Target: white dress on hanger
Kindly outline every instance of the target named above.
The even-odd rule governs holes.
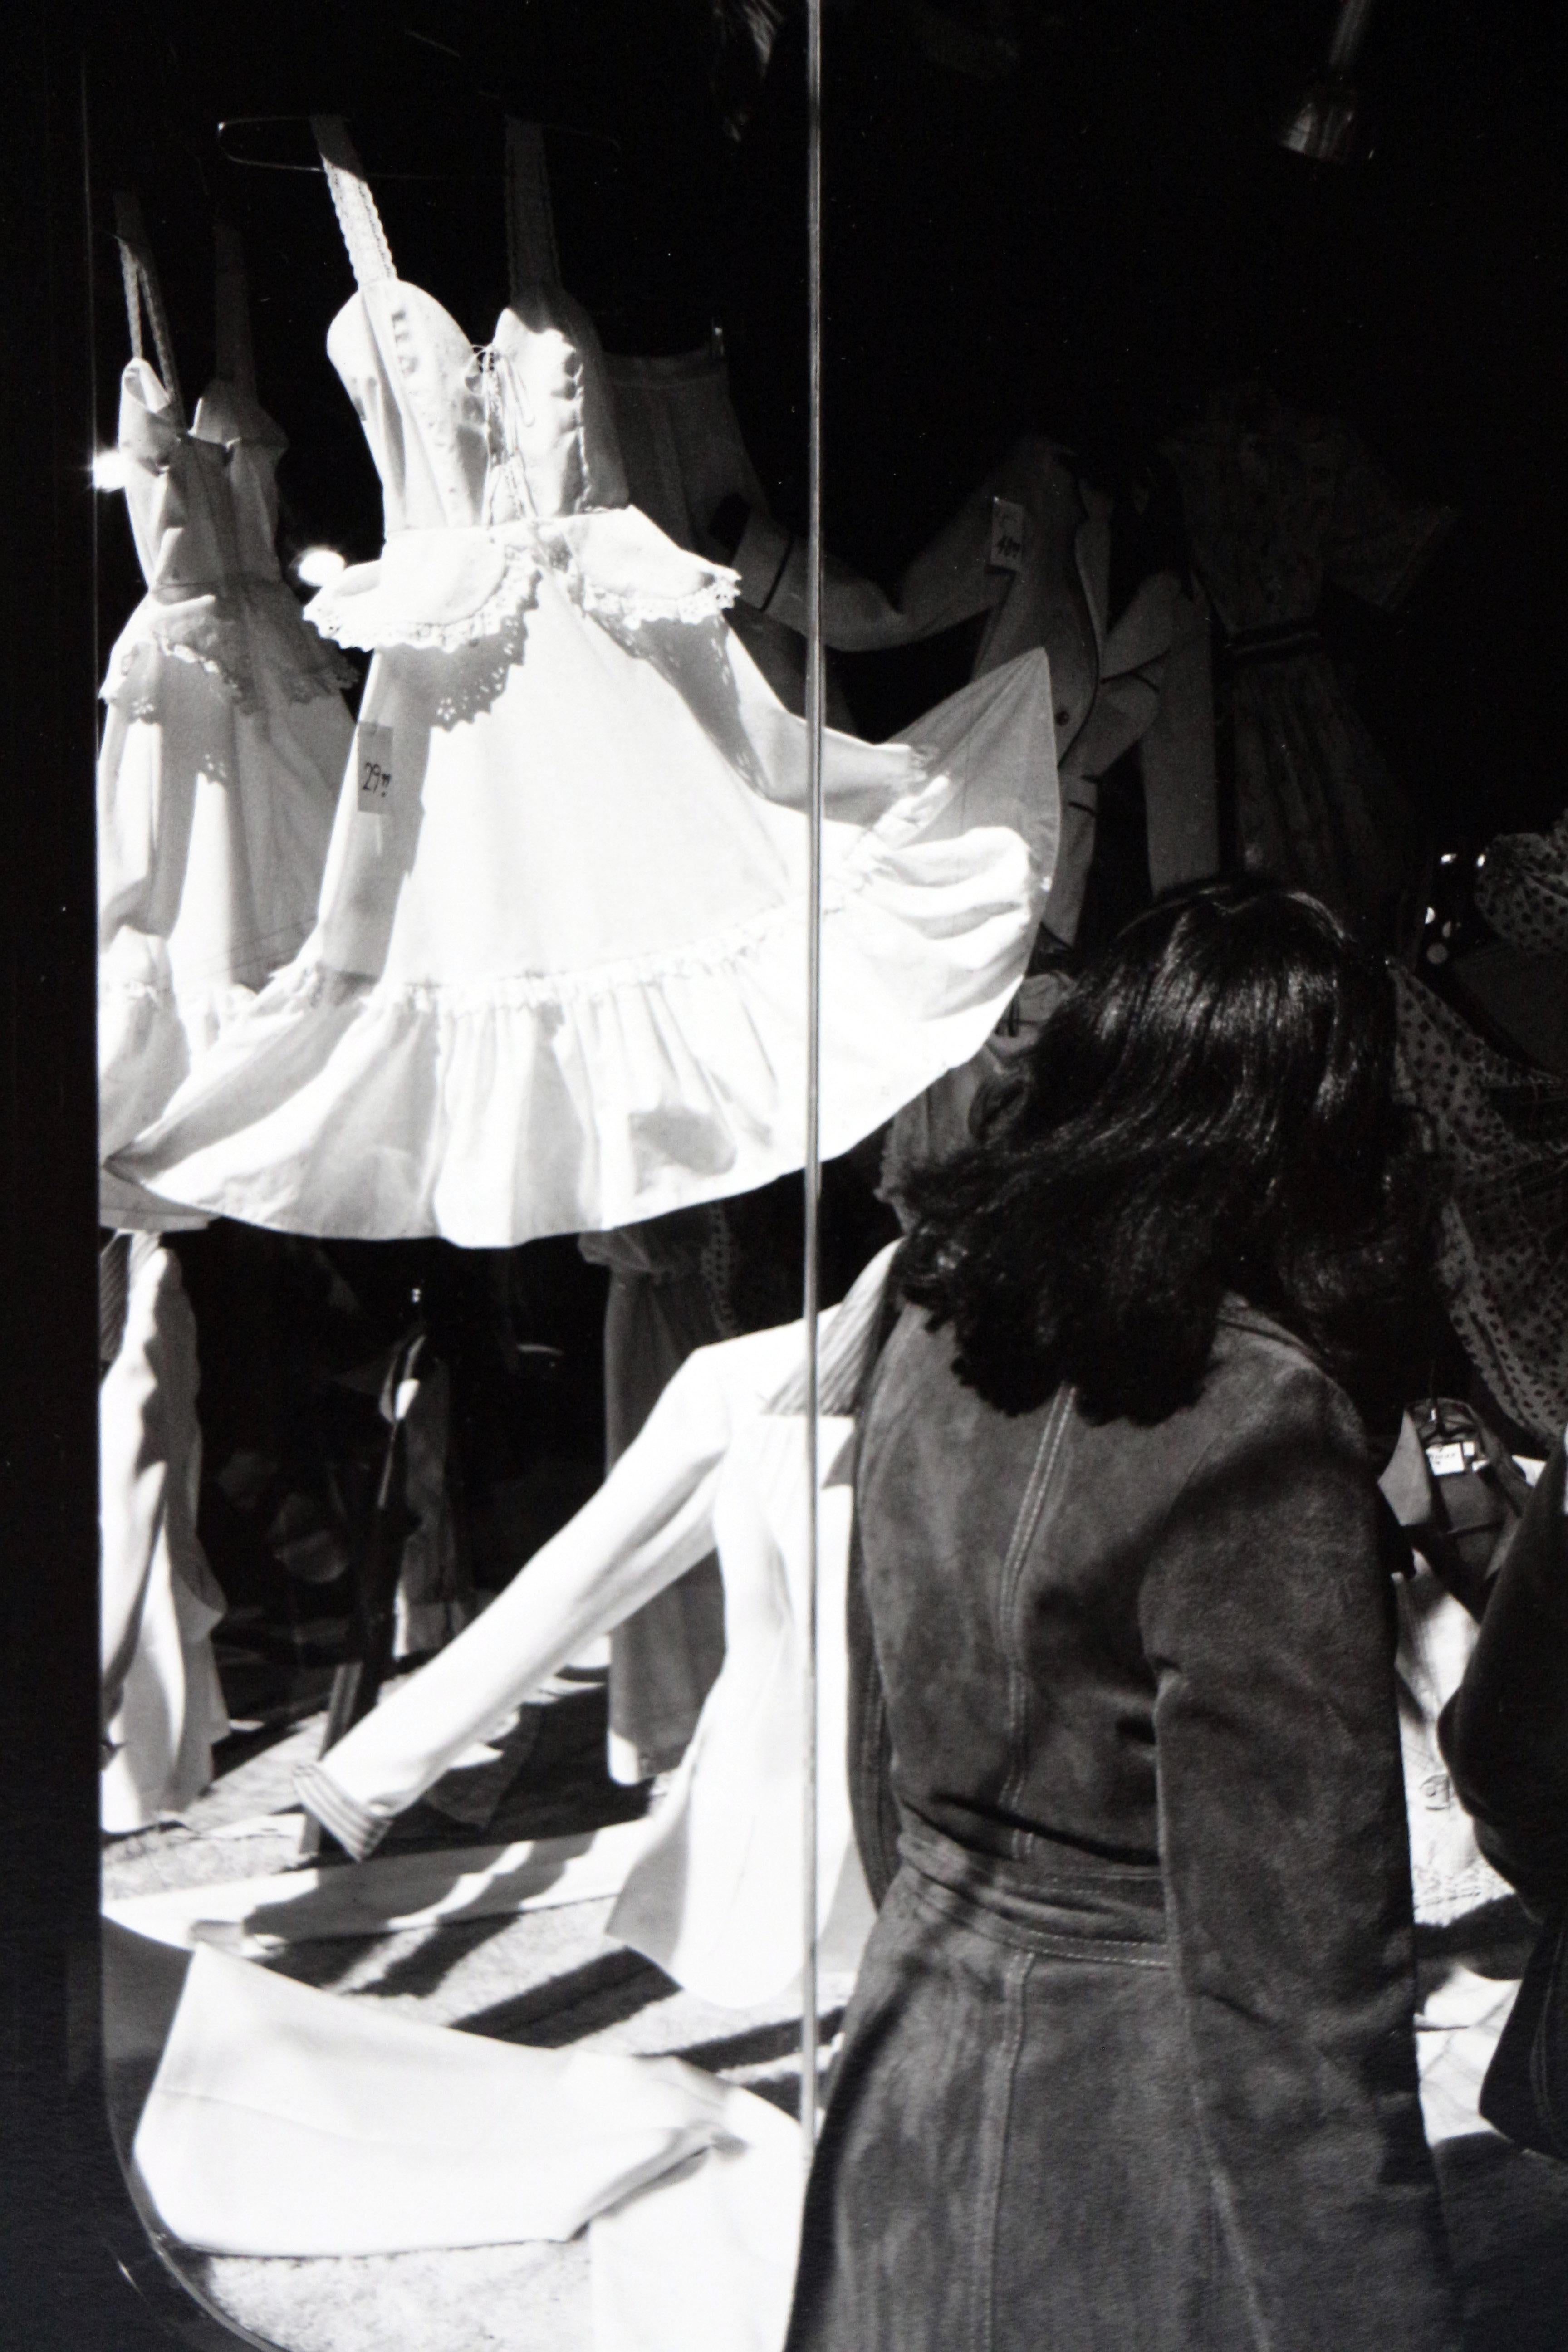
[[[237,1010],[299,949],[312,925],[352,719],[339,689],[353,674],[306,624],[276,561],[276,467],[285,436],[243,389],[221,379],[207,389],[187,432],[175,399],[149,362],[134,358],[123,373],[118,437],[127,503],[148,592],[111,651],[102,691],[107,711],[98,771],[100,1149],[107,1159],[156,1117]],[[136,1202],[108,1181],[102,1214],[113,1223]]]
[[[756,1187],[804,1162],[805,1111],[806,738],[721,618],[735,576],[680,549],[628,504],[603,358],[585,316],[554,288],[520,292],[479,352],[431,297],[396,278],[363,180],[328,163],[360,289],[331,326],[328,349],[360,413],[384,485],[387,537],[380,562],[352,568],[309,608],[323,633],[375,650],[311,939],[119,1166],[173,1199],[280,1230],[376,1239],[438,1233],[468,1246],[507,1246],[552,1232],[604,1229]],[[980,1044],[1020,979],[1054,856],[1057,818],[1048,669],[1037,655],[970,688],[896,746],[827,737],[821,1136],[825,1155],[844,1151]]]

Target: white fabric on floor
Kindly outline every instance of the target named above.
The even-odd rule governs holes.
[[[767,2103],[738,2088],[724,2118],[731,2136],[597,2216],[590,2227],[595,2352],[780,2352],[787,2327],[797,2249],[804,2178],[800,2126]]]
[[[112,1832],[132,1832],[190,1801],[212,1779],[212,1745],[228,1732],[228,1718],[212,1651],[211,1633],[226,1605],[195,1533],[202,1442],[195,1407],[197,1375],[195,1324],[176,1260],[154,1234],[142,1234],[131,1242],[125,1321],[120,1347],[100,1384],[101,1664],[107,1758],[101,1781],[101,1825]]]
[[[136,2166],[164,2225],[184,2243],[216,2252],[286,2256],[361,2253],[569,2238],[598,2211],[731,2131],[734,2089],[674,2058],[645,2059],[596,2051],[526,2049],[387,2012],[374,2002],[325,1993],[208,1948],[195,1950],[133,2147]]]

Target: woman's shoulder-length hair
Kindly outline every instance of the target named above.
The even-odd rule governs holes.
[[[1394,1098],[1394,1001],[1389,973],[1319,902],[1295,890],[1229,883],[1174,896],[1137,919],[1086,970],[1048,1019],[1020,1073],[988,1102],[971,1149],[914,1174],[904,1196],[916,1219],[900,1257],[901,1289],[955,1333],[958,1373],[1005,1412],[1032,1411],[1068,1381],[1090,1415],[1157,1422],[1200,1393],[1224,1297],[1236,1293],[1293,1330],[1380,1423],[1391,1408],[1410,1349],[1428,1340],[1436,1314],[1436,1191],[1413,1114]]]

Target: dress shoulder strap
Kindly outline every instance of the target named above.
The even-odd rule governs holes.
[[[247,395],[255,396],[256,383],[244,248],[238,231],[229,223],[218,219],[214,226],[216,267],[216,375]]]
[[[115,194],[116,236],[120,246],[131,345],[137,360],[145,357],[142,328],[143,310],[152,331],[159,374],[169,398],[173,420],[183,427],[186,419],[165,309],[139,201],[129,190]]]
[[[357,283],[361,289],[395,277],[395,269],[380,216],[342,117],[322,115],[310,117],[311,127]]]
[[[514,298],[531,285],[559,286],[560,269],[542,131],[539,125],[508,116],[505,128],[505,171],[510,293]]]

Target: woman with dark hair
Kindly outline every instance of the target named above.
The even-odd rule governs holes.
[[[1431,1192],[1413,1119],[1394,1100],[1394,1002],[1387,976],[1311,898],[1237,886],[1162,905],[1132,925],[1062,1003],[976,1147],[919,1178],[900,1275],[907,1305],[878,1362],[862,1420],[857,1506],[863,1591],[885,1710],[902,1857],[863,1964],[808,2192],[789,2352],[1452,2352],[1459,2327],[1415,2082],[1411,1886],[1393,1672],[1394,1614],[1374,1481],[1398,1422],[1399,1360],[1435,1305]]]

